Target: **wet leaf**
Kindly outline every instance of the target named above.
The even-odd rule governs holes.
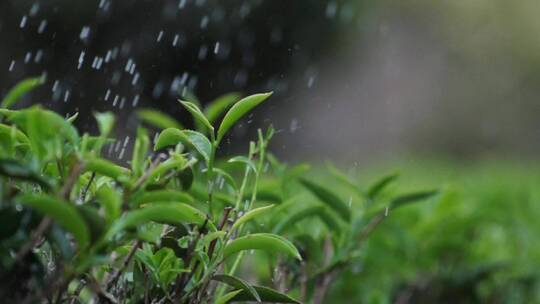
[[[183,129],[183,127],[176,119],[169,115],[160,111],[152,109],[141,109],[137,111],[138,118],[144,122],[152,126],[162,129],[172,128]]]
[[[262,302],[269,303],[293,303],[302,304],[299,301],[292,298],[285,294],[279,292],[273,289],[267,287],[257,286],[252,286],[257,292],[261,298]],[[257,300],[248,293],[242,290],[242,292],[233,297],[232,301],[236,302],[236,301],[240,302],[245,301],[255,301]]]
[[[224,283],[228,285],[237,289],[241,289],[242,290],[248,294],[258,302],[261,302],[261,298],[259,296],[257,292],[250,284],[243,280],[237,277],[231,275],[223,274],[219,274],[212,277],[213,280]]]
[[[257,217],[261,216],[271,210],[274,206],[275,205],[270,205],[251,210],[238,219],[233,225],[231,229],[231,230],[235,230],[237,228],[253,219],[257,218]]]
[[[241,118],[250,111],[265,100],[273,94],[271,93],[265,93],[261,94],[257,94],[246,97],[234,104],[229,110],[224,117],[218,130],[217,137],[217,142],[219,143],[232,126]]]
[[[62,228],[72,233],[78,244],[80,249],[86,248],[90,242],[90,231],[84,219],[73,205],[68,202],[66,202],[54,197],[46,195],[38,195],[26,194],[19,197],[17,201],[21,204],[34,209],[58,222]]]
[[[24,95],[38,87],[44,83],[44,79],[41,77],[36,77],[32,78],[28,78],[20,82],[14,87],[9,91],[2,101],[0,105],[1,108],[9,109],[17,103]]]
[[[271,253],[281,252],[292,256],[300,260],[301,260],[301,256],[295,246],[288,240],[278,235],[266,233],[259,233],[255,234],[252,234],[235,239],[226,245],[223,251],[225,258],[240,251],[249,250],[262,250]]]

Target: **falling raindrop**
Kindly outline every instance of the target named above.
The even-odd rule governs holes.
[[[84,41],[89,37],[90,31],[90,27],[88,26],[83,26],[80,33],[79,38]]]
[[[10,72],[13,71],[13,70],[15,66],[15,60],[12,60],[10,64],[9,69],[8,69]]]
[[[42,34],[44,31],[47,25],[47,20],[45,19],[41,21],[38,28],[37,32],[40,34]]]
[[[21,20],[20,23],[20,28],[24,28],[27,22],[27,17],[28,16],[24,15]]]

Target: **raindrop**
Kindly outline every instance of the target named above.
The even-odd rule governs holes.
[[[78,65],[77,69],[81,69],[82,65],[84,61],[85,52],[83,51],[81,51],[78,61]]]
[[[67,89],[64,95],[64,102],[67,102],[70,96],[70,91],[68,90]]]
[[[386,207],[385,210],[384,216],[387,217],[389,212],[389,207]]]
[[[140,74],[138,73],[136,73],[133,78],[132,81],[132,85],[135,85],[137,83],[140,76]]]
[[[334,1],[332,1],[328,3],[326,9],[326,17],[331,18],[335,17],[337,12],[337,3]]]
[[[104,97],[104,101],[107,101],[109,99],[111,92],[111,91],[109,88],[106,92],[105,96]]]
[[[183,9],[185,6],[187,1],[185,0],[180,0],[179,3],[178,7],[179,9]]]
[[[198,57],[199,60],[204,60],[206,58],[208,51],[208,47],[206,45],[202,45],[199,50]]]
[[[214,54],[218,54],[219,52],[220,45],[219,41],[215,43],[214,50]]]
[[[15,64],[15,60],[12,60],[10,64],[9,69],[8,69],[10,72],[13,71]]]
[[[119,95],[117,95],[119,94],[115,95],[112,105],[114,107],[115,107],[119,99]]]
[[[312,87],[315,81],[315,76],[310,76],[307,83],[307,87],[310,88]]]
[[[25,57],[24,62],[27,63],[29,62],[32,56],[32,54],[30,51],[26,53]]]
[[[43,52],[40,48],[36,53],[34,59],[34,61],[35,63],[39,63],[41,61],[43,54]]]
[[[136,95],[133,100],[132,105],[134,107],[136,107],[138,104],[140,97],[140,95]]]
[[[40,6],[39,2],[35,2],[37,3],[34,3],[30,9],[29,14],[30,16],[34,16],[38,13]]]
[[[82,41],[83,39],[83,41],[87,39],[90,33],[90,27],[88,26],[83,26],[82,30],[81,28],[80,36],[79,36]]]
[[[44,31],[47,25],[47,20],[45,19],[41,21],[38,28],[37,32],[40,34],[42,34]]]
[[[177,33],[174,37],[172,45],[173,45],[174,48],[177,44],[179,39],[179,35]]]
[[[20,28],[24,28],[27,22],[27,17],[28,16],[24,15],[21,20],[20,23]]]
[[[289,129],[291,133],[293,133],[297,131],[299,127],[299,124],[297,119],[295,118],[291,120],[290,127]]]
[[[164,32],[165,31],[161,30],[158,35],[156,41],[159,42],[160,42],[163,36]]]
[[[120,102],[119,109],[123,109],[123,108],[125,104],[126,98],[124,97],[122,97]]]
[[[56,80],[53,85],[52,88],[52,92],[54,92],[58,89],[59,83],[59,82],[60,81]]]
[[[209,20],[208,16],[203,16],[202,20],[201,18],[200,27],[201,29],[205,29],[207,26],[209,22]]]

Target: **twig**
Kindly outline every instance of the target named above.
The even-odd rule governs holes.
[[[360,233],[358,238],[358,242],[363,242],[376,227],[386,218],[386,214],[383,212],[378,215],[369,222]]]
[[[86,186],[82,192],[81,195],[81,201],[84,202],[86,198],[86,196],[93,181],[94,181],[96,174],[95,172],[92,172],[92,174]]]
[[[123,262],[121,268],[116,271],[111,278],[107,283],[104,291],[108,291],[116,282],[128,266],[130,262],[135,254],[137,249],[141,246],[142,242],[139,240],[137,240],[132,247]]]

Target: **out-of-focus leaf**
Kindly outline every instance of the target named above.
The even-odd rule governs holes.
[[[229,163],[241,163],[245,165],[251,169],[255,174],[257,171],[256,165],[247,157],[243,156],[237,156],[228,160]]]
[[[375,182],[369,187],[366,193],[368,198],[373,200],[374,199],[390,184],[397,179],[399,175],[397,174],[393,174],[383,177]]]
[[[123,176],[129,175],[129,170],[123,167],[117,165],[107,160],[98,158],[94,158],[86,161],[85,166],[85,172],[94,172],[104,176],[107,176],[116,180],[118,180]]]
[[[218,130],[217,137],[217,141],[219,144],[225,135],[234,124],[247,113],[265,100],[273,94],[271,93],[264,93],[262,94],[257,94],[246,97],[242,99],[233,105],[226,114],[222,121]]]
[[[231,230],[234,230],[242,225],[247,222],[266,213],[274,207],[274,205],[270,205],[251,210],[242,216],[235,222],[231,228]]]
[[[114,190],[107,185],[103,185],[97,192],[98,203],[102,205],[104,209],[105,213],[105,218],[108,225],[112,224],[114,220],[115,220],[120,216],[121,210],[121,200],[120,193]]]
[[[236,93],[229,93],[219,97],[210,103],[206,108],[204,112],[208,120],[213,125],[221,115],[233,104],[240,99],[240,94]]]
[[[98,126],[101,136],[106,137],[111,133],[113,127],[115,122],[115,117],[113,116],[115,115],[110,112],[95,112],[94,115],[97,122]]]
[[[249,250],[262,250],[271,253],[281,252],[282,253],[288,254],[300,260],[301,260],[301,256],[295,246],[288,240],[278,235],[266,233],[258,233],[241,237],[232,241],[226,245],[223,251],[225,258],[240,251]]]
[[[9,109],[19,101],[21,97],[22,97],[26,94],[44,83],[43,77],[36,77],[30,78],[24,80],[20,82],[14,87],[9,91],[2,101],[0,105],[1,108]]]
[[[149,151],[150,141],[148,136],[148,132],[143,128],[138,128],[137,132],[137,136],[133,150],[131,165],[132,171],[135,176],[141,176],[144,170],[144,163]]]
[[[134,197],[131,202],[132,206],[135,207],[139,206],[143,204],[157,202],[170,202],[193,203],[194,199],[187,193],[174,190],[157,190],[155,191],[147,191],[140,195]]]
[[[217,299],[216,298],[215,304],[226,304],[230,302],[233,298],[243,291],[244,290],[234,290],[236,291],[232,291],[224,295]]]
[[[263,302],[268,303],[291,303],[302,304],[299,301],[292,298],[287,295],[267,287],[257,286],[252,286],[257,292]],[[236,302],[253,301],[257,300],[247,292],[243,290],[240,293],[233,297],[231,301]]]
[[[295,212],[287,214],[274,228],[272,233],[279,234],[285,231],[293,225],[302,220],[311,217],[316,216],[320,216],[324,212],[325,208],[324,206],[308,206]],[[332,229],[337,227],[328,227]]]
[[[40,212],[56,221],[66,230],[72,233],[78,244],[80,249],[87,247],[90,242],[90,231],[85,221],[75,207],[69,203],[48,195],[38,195],[26,194],[18,197],[18,202],[23,205],[30,207]]]
[[[300,181],[311,193],[315,195],[318,199],[326,204],[335,211],[347,222],[349,222],[351,217],[351,211],[349,207],[335,194],[329,190],[325,188],[310,181],[304,179],[300,179]]]
[[[147,205],[141,209],[129,212],[123,217],[116,221],[108,232],[108,236],[111,237],[123,230],[130,228],[134,228],[152,221],[154,222],[172,224],[176,225],[182,223],[192,223],[201,225],[205,222],[206,216],[200,211],[186,204],[180,203],[154,203]]]
[[[87,204],[82,204],[84,205],[79,205],[75,206],[81,216],[85,221],[90,233],[91,240],[92,242],[97,241],[101,237],[104,232],[106,228],[104,224],[105,224],[105,220],[100,216],[97,209]]]
[[[43,177],[33,170],[26,165],[23,164],[17,160],[11,159],[0,159],[0,174],[14,179],[22,180],[36,183],[46,189],[50,189],[51,185],[47,179]]]
[[[411,194],[402,195],[392,200],[391,204],[391,208],[394,209],[401,207],[405,205],[426,200],[438,194],[438,190],[433,190],[429,191],[426,191],[410,193]]]
[[[250,284],[243,280],[237,277],[225,274],[219,274],[212,277],[213,280],[224,283],[234,288],[243,290],[247,293],[258,302],[261,302],[261,298],[259,296],[257,292]]]
[[[78,117],[79,116],[79,112],[77,112],[71,116],[67,118],[66,119],[67,122],[71,124],[73,124],[73,123]]]
[[[183,129],[183,126],[174,118],[167,114],[157,110],[151,109],[141,109],[137,111],[138,117],[144,122],[160,129],[175,128],[179,129]]]

